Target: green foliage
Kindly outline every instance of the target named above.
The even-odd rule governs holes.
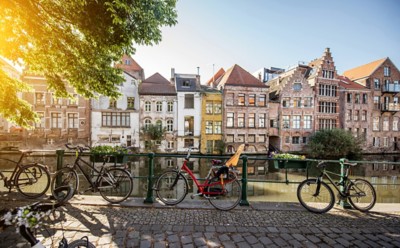
[[[299,159],[297,160],[301,159],[301,160],[305,159],[305,156],[301,155],[298,155],[286,153],[278,153],[280,154],[275,154],[274,153],[273,158],[278,159],[283,159],[287,160],[292,159]]]
[[[54,91],[57,97],[68,97],[67,87],[72,86],[78,94],[89,98],[100,94],[115,98],[119,96],[117,85],[123,81],[122,71],[112,66],[120,60],[123,54],[131,54],[135,51],[134,44],[152,45],[161,41],[161,27],[176,25],[176,0],[120,0],[116,1],[94,0],[57,1],[49,0],[2,0],[0,4],[0,55],[29,69],[28,71],[46,76],[49,90]],[[8,98],[11,104],[0,103],[0,114],[22,126],[26,126],[29,122],[34,120],[34,115],[28,107],[25,102],[19,100],[14,91],[1,89],[0,94],[0,99]],[[4,74],[0,74],[0,86],[7,83],[18,84]]]
[[[166,129],[164,128],[162,128],[157,125],[150,124],[146,127],[143,127],[142,130],[142,134],[151,140],[156,141],[161,141],[162,137],[163,138],[166,131]]]
[[[215,150],[219,152],[218,153],[222,155],[225,151],[226,145],[224,141],[222,140],[217,140],[215,143]]]
[[[119,146],[101,145],[100,146],[96,146],[91,148],[91,152],[94,154],[128,154],[129,152],[130,151],[126,148]]]
[[[306,150],[309,156],[316,158],[331,159],[338,159],[344,157],[351,159],[355,159],[359,157],[361,153],[361,149],[362,141],[356,138],[349,132],[342,129],[332,129],[330,130],[321,130],[313,134],[310,138]]]

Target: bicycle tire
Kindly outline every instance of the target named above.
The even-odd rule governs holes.
[[[366,180],[362,179],[356,179],[351,181],[346,190],[350,204],[356,209],[362,212],[365,212],[373,208],[376,202],[376,192],[374,188],[371,183]]]
[[[238,180],[234,179],[230,181],[224,182],[224,187],[222,187],[221,180],[217,177],[213,177],[209,182],[210,186],[206,188],[206,195],[211,205],[220,210],[227,211],[232,209],[236,207],[239,203],[241,199],[241,192],[242,194],[241,186]],[[231,174],[233,172],[230,172],[229,177],[232,178]],[[221,194],[214,195],[216,192]],[[237,178],[234,174],[233,178]]]
[[[99,182],[98,189],[102,197],[107,201],[111,203],[119,203],[127,199],[131,195],[133,188],[133,180],[130,173],[124,169],[118,168],[109,168],[107,172],[102,175]]]
[[[70,248],[77,248],[81,247],[92,248],[96,248],[90,241],[82,239],[78,240],[75,240],[70,243],[69,243],[67,247]]]
[[[49,188],[50,184],[51,178],[50,174],[48,170],[45,166],[36,163],[34,164],[23,165],[19,170],[16,175],[15,179],[14,184],[18,192],[22,195],[28,198],[37,198],[45,194]]]
[[[186,177],[182,174],[177,171],[166,171],[159,177],[156,183],[156,188],[155,188],[158,199],[162,202],[167,205],[174,205],[178,204],[183,201],[186,196],[188,192],[188,183]]]
[[[79,178],[77,172],[73,169],[69,167],[63,167],[55,173],[52,179],[51,184],[51,191],[52,195],[57,201],[61,201],[66,197],[64,191],[55,191],[55,189],[60,187],[67,186],[71,187],[73,189],[73,193],[74,195],[77,191],[79,187]]]
[[[301,205],[309,211],[315,213],[324,213],[328,211],[334,207],[335,197],[332,190],[325,182],[321,181],[320,183],[320,187],[318,195],[316,195],[317,185],[317,179],[307,179],[300,183],[297,189],[297,197]]]

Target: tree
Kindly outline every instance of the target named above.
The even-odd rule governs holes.
[[[161,126],[157,125],[150,124],[142,128],[142,134],[147,144],[145,148],[148,150],[155,151],[157,151],[157,143],[161,142],[164,137],[166,130],[166,128],[162,128]]]
[[[135,50],[134,45],[153,45],[161,40],[161,27],[175,25],[177,15],[175,7],[177,0],[120,0],[116,1],[98,0],[73,0],[69,1],[47,0],[0,0],[0,55],[35,73],[46,76],[49,90],[54,91],[57,97],[70,97],[66,90],[68,85],[73,87],[78,94],[88,98],[93,97],[99,94],[115,98],[119,96],[116,86],[123,81],[122,71],[112,66],[120,60],[123,54],[133,54]],[[15,85],[18,90],[27,90],[27,86],[13,80],[5,73],[0,73],[0,99],[7,99],[6,103],[0,101],[0,114],[19,125],[26,127],[33,121],[35,116],[25,102],[17,97],[15,90],[10,90],[10,86]]]
[[[316,158],[338,159],[339,158],[345,157],[350,159],[354,159],[359,157],[362,151],[361,146],[363,142],[359,139],[355,137],[349,132],[342,129],[331,129],[329,130],[321,130],[317,132],[310,136],[308,144],[306,150],[308,156]]]

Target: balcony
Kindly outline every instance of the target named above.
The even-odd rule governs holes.
[[[385,93],[400,93],[400,84],[384,84],[382,88],[382,92]]]
[[[398,103],[386,103],[385,105],[385,103],[380,106],[382,106],[381,110],[387,112],[395,112],[400,111],[400,104]]]

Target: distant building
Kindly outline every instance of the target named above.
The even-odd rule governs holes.
[[[268,90],[267,86],[237,64],[228,69],[221,79],[217,87],[223,92],[223,131],[224,141],[227,148],[227,152],[235,152],[238,146],[244,143],[248,144],[247,152],[266,152],[268,149],[268,127],[267,122],[269,118],[268,99]]]
[[[277,68],[275,67],[265,68],[264,67],[251,74],[259,80],[264,83],[266,83],[271,80],[275,78],[280,74],[286,71],[284,70],[286,69]]]
[[[158,152],[176,152],[177,148],[177,120],[177,95],[174,84],[173,84],[158,73],[156,73],[141,83],[139,88],[140,100],[140,130],[141,134],[140,139],[140,144],[141,151],[147,151],[151,148],[150,139],[143,134],[143,129],[144,129],[151,124],[160,128],[160,130],[165,130],[164,138],[156,144]]]
[[[380,152],[387,152],[398,151],[400,147],[400,134],[399,129],[400,107],[399,99],[400,91],[400,72],[388,57],[351,69],[344,72],[343,75],[351,80],[364,86],[370,90],[373,104],[372,106],[371,115],[367,117],[368,119],[369,127],[367,137],[367,146],[369,151]]]
[[[125,54],[125,55],[122,56],[121,63],[117,64],[116,63],[116,67],[121,69],[132,76],[137,80],[140,82],[144,80],[145,78],[145,76],[143,68],[130,56]]]

